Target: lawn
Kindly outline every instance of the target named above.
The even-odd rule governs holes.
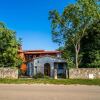
[[[59,80],[51,79],[0,79],[0,84],[56,84],[60,85],[58,84],[69,85],[74,84],[87,85],[100,85],[100,79],[57,79]]]

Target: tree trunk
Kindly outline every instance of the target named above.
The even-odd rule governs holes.
[[[76,68],[78,68],[78,51],[76,49],[75,61]]]
[[[78,63],[79,59],[79,55],[80,47],[80,43],[79,43],[75,45],[75,64],[77,69],[79,66],[79,61]]]

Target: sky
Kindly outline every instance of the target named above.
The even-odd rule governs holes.
[[[65,6],[66,7],[68,4],[73,3],[74,3],[75,0],[0,0],[0,21],[5,23],[8,28],[13,30],[16,31],[17,38],[22,38],[22,46],[24,50],[36,50],[40,49],[45,50],[54,50],[58,48],[58,46],[57,44],[52,42],[51,30],[50,25],[50,21],[48,20],[49,12],[50,10],[54,10],[55,9],[59,11],[60,12],[62,12]]]

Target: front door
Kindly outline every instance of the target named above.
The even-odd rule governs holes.
[[[45,64],[44,65],[44,75],[46,76],[50,76],[50,65],[51,64],[47,63]]]

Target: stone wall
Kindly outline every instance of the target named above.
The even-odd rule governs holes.
[[[69,78],[72,79],[95,79],[100,78],[100,68],[71,68],[73,69],[69,69]]]
[[[18,69],[16,68],[0,68],[0,78],[10,78],[17,79],[18,77]]]

